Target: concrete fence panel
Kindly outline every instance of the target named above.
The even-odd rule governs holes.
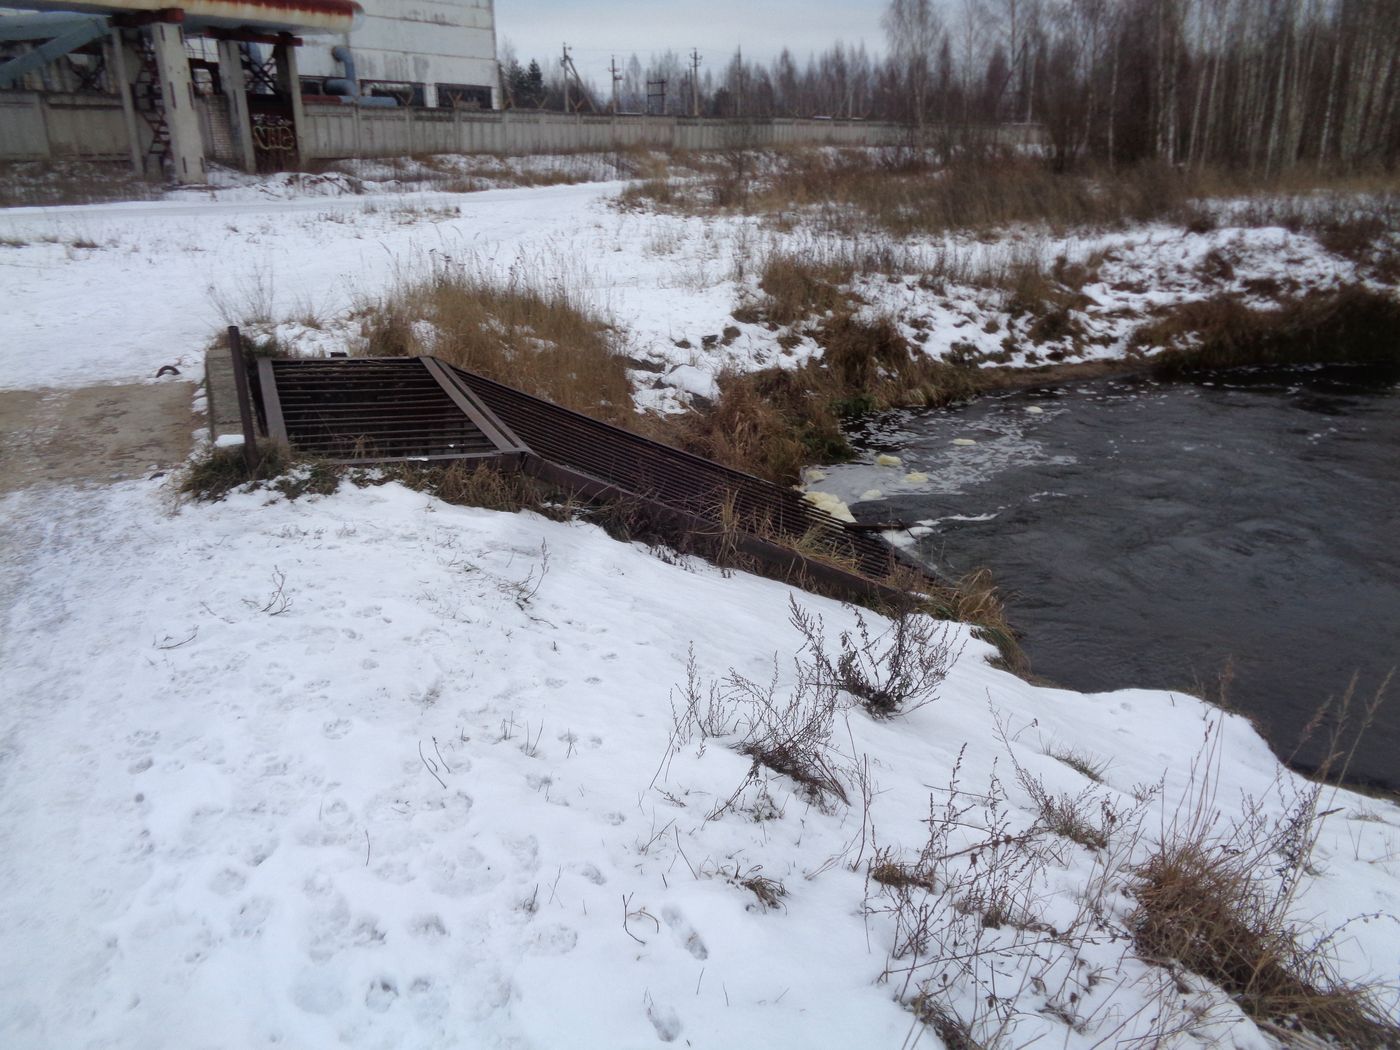
[[[47,160],[51,155],[42,104],[38,94],[30,92],[0,92],[0,160]]]
[[[496,153],[521,154],[608,150],[629,147],[689,150],[706,150],[803,145],[883,146],[911,141],[911,128],[879,122],[814,119],[737,120],[638,116],[583,116],[520,110],[494,113],[439,110],[365,109],[344,105],[306,105],[302,137],[305,155],[313,160],[439,153]],[[1008,142],[1035,142],[1039,128],[1000,128],[996,133]]]

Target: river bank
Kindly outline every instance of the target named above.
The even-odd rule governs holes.
[[[1262,367],[1197,373],[1175,382],[1138,374],[1086,377],[996,394],[950,410],[894,412],[869,418],[852,429],[857,461],[825,467],[810,485],[850,503],[857,519],[906,522],[910,528],[890,537],[939,570],[956,575],[975,565],[992,569],[1033,671],[1074,688],[1110,688],[1143,681],[1222,700],[1256,718],[1280,757],[1311,771],[1324,761],[1336,711],[1309,729],[1312,716],[1329,696],[1339,698],[1359,671],[1358,703],[1373,693],[1400,655],[1384,625],[1400,622],[1400,569],[1385,539],[1400,527],[1400,501],[1388,455],[1400,440],[1394,421],[1400,371],[1395,365],[1302,367]],[[1391,704],[1366,734],[1348,775],[1392,791],[1400,722]],[[1230,664],[1234,680],[1223,698],[1217,680]],[[899,467],[880,467],[881,457],[899,457]],[[1354,708],[1350,734],[1362,720]]]

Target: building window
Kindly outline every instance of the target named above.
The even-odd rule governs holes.
[[[366,96],[395,98],[400,106],[424,107],[425,103],[425,83],[416,83],[361,80],[361,93]]]
[[[437,102],[438,108],[485,110],[492,109],[492,92],[490,87],[475,85],[436,83]]]

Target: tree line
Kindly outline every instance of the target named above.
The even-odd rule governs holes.
[[[616,84],[570,83],[570,108],[585,112],[646,112],[731,118],[824,117],[893,121],[949,131],[994,123],[1029,122],[1043,126],[1053,163],[1064,168],[1086,161],[1115,164],[1154,160],[1179,166],[1240,168],[1268,174],[1299,166],[1392,169],[1400,157],[1400,0],[944,0],[891,0],[881,18],[887,46],[882,55],[840,42],[800,63],[786,48],[769,62],[755,62],[738,52],[720,67],[708,63],[694,80],[687,56],[668,51],[643,61],[634,53],[620,66]],[[501,57],[507,105],[559,109],[566,99],[559,61],[520,63],[510,52]]]

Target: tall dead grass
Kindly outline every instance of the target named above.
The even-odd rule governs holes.
[[[361,315],[362,351],[370,356],[405,356],[428,354],[575,410],[615,423],[628,423],[634,415],[630,385],[617,331],[593,315],[564,284],[538,285],[513,276],[501,284],[467,267],[442,267],[426,278],[401,286],[384,299],[365,307]]]
[[[1276,1033],[1303,1031],[1345,1047],[1400,1047],[1400,1026],[1381,1000],[1395,989],[1340,978],[1331,951],[1343,928],[1319,932],[1295,905],[1304,882],[1316,876],[1314,857],[1322,823],[1335,809],[1324,805],[1325,780],[1344,779],[1356,749],[1384,699],[1389,676],[1369,701],[1354,703],[1355,679],[1336,706],[1330,701],[1318,713],[1335,718],[1326,757],[1312,784],[1291,788],[1282,772],[1272,786],[1283,812],[1270,816],[1261,799],[1241,798],[1238,816],[1226,820],[1217,799],[1222,757],[1218,722],[1192,765],[1189,791],[1132,873],[1131,894],[1136,903],[1126,922],[1137,952],[1145,958],[1178,966],[1204,977],[1228,993],[1248,1015]]]
[[[1131,223],[1166,221],[1201,230],[1212,229],[1218,219],[1202,201],[1232,198],[1231,222],[1244,225],[1285,225],[1296,230],[1331,225],[1360,194],[1371,198],[1368,207],[1400,208],[1400,184],[1391,173],[1351,174],[1297,170],[1268,178],[1221,170],[1190,171],[1165,165],[1146,164],[1110,170],[1087,168],[1059,172],[1041,160],[1012,152],[986,150],[947,156],[944,151],[900,149],[796,149],[756,152],[746,166],[746,192],[739,196],[721,191],[732,179],[732,163],[690,169],[683,185],[664,178],[629,191],[630,206],[647,199],[661,206],[696,212],[735,208],[769,217],[781,225],[815,217],[830,227],[851,233],[873,228],[898,236],[998,229],[1017,224],[1040,224],[1058,232],[1073,228],[1112,228]]]
[[[1167,349],[1173,351],[1156,358],[1155,368],[1160,374],[1173,375],[1197,368],[1225,368],[1256,364],[1304,364],[1322,362],[1400,361],[1400,303],[1390,296],[1356,284],[1283,300],[1276,309],[1260,310],[1244,306],[1230,295],[1176,306],[1134,334],[1133,345],[1139,349]]]

